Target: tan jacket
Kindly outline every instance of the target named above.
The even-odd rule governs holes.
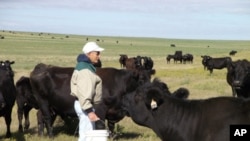
[[[85,111],[91,108],[93,108],[93,104],[97,104],[100,103],[102,96],[102,81],[100,77],[88,69],[84,69],[80,70],[74,70],[71,80],[71,95],[77,97],[83,110]]]

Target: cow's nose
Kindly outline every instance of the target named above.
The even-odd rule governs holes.
[[[239,80],[235,80],[233,83],[234,86],[237,87],[241,87],[241,82]]]

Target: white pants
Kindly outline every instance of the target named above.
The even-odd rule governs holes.
[[[79,137],[78,141],[85,141],[85,132],[87,131],[94,130],[94,122],[91,122],[87,115],[82,109],[78,100],[77,99],[74,103],[74,108],[78,116],[79,120]]]

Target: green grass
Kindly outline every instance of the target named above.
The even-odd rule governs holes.
[[[1,30],[0,35],[5,37],[4,39],[0,39],[0,60],[13,60],[16,62],[13,66],[13,70],[15,71],[15,82],[23,75],[28,76],[36,64],[41,62],[49,64],[68,67],[69,66],[74,67],[76,62],[76,56],[81,53],[82,47],[86,42],[87,37],[89,41],[96,41],[97,38],[101,40],[97,43],[106,50],[101,54],[101,58],[104,67],[111,67],[120,68],[119,59],[119,54],[127,54],[130,58],[138,55],[145,56],[149,56],[153,59],[156,72],[155,76],[166,82],[172,92],[181,87],[185,87],[189,89],[190,93],[189,99],[201,99],[220,96],[232,96],[231,89],[226,81],[226,69],[220,70],[214,70],[214,72],[211,76],[208,71],[204,71],[201,62],[201,55],[210,55],[214,57],[228,56],[229,52],[236,49],[238,53],[232,57],[233,60],[244,59],[250,60],[250,49],[249,51],[250,41],[236,41],[214,40],[194,40],[172,39],[150,38],[111,37],[99,36],[91,36],[69,35],[46,33],[38,34],[40,33],[18,32],[11,32]],[[138,125],[136,125],[130,118],[126,118],[117,124],[116,130],[122,133],[119,139],[121,141],[156,141],[160,139],[149,129]],[[23,134],[18,133],[18,123],[16,110],[16,106],[13,108],[11,130],[14,136],[10,139],[5,139],[6,141],[11,140],[22,140],[26,141],[33,140],[41,140],[45,141],[50,139],[46,137],[37,137],[36,110],[32,110],[30,118],[31,122],[30,130]],[[194,55],[194,64],[173,64],[173,61],[169,64],[166,63],[166,54],[173,54],[177,50],[182,50],[184,54],[186,53],[190,53]],[[64,127],[62,122],[59,118],[55,124],[56,136],[53,140],[56,141],[65,140],[69,141],[74,140],[78,140],[76,136],[67,134],[66,130],[75,130]],[[0,117],[0,141],[5,136],[6,129],[3,117]],[[170,44],[175,44],[177,47],[170,47]]]

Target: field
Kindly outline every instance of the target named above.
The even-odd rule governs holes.
[[[74,67],[76,63],[76,56],[81,53],[82,47],[87,41],[97,41],[99,45],[105,49],[101,56],[103,67],[111,67],[120,68],[119,59],[119,54],[127,54],[130,58],[138,55],[143,56],[148,56],[152,58],[154,62],[154,68],[157,73],[153,76],[159,78],[167,84],[171,92],[181,87],[189,88],[190,94],[189,99],[202,99],[220,96],[232,96],[231,89],[226,81],[227,69],[215,70],[211,76],[208,71],[204,71],[201,61],[201,55],[209,55],[213,57],[220,57],[229,56],[230,50],[236,50],[239,52],[234,56],[232,56],[232,60],[245,59],[250,60],[250,41],[238,41],[216,40],[192,40],[176,39],[117,37],[70,35],[47,33],[39,33],[19,32],[7,31],[1,30],[0,37],[4,37],[0,41],[0,60],[11,60],[16,61],[12,68],[15,72],[15,82],[22,76],[28,76],[36,64],[40,62],[53,65],[68,67]],[[136,125],[131,119],[126,117],[116,125],[116,131],[121,132],[120,141],[157,141],[159,139],[150,129]],[[12,140],[28,141],[31,140],[51,140],[46,137],[37,137],[36,110],[32,110],[30,114],[31,126],[29,130],[24,134],[18,133],[17,109],[15,104],[12,114],[12,119],[11,130],[14,136],[10,139],[2,139],[5,135],[6,129],[4,118],[0,116],[0,139],[5,141]],[[181,50],[183,54],[190,53],[194,55],[194,60],[193,64],[175,64],[171,61],[170,65],[166,63],[166,54],[173,54],[177,50]],[[62,121],[58,118],[54,126],[56,135],[54,141],[66,140],[69,141],[77,140],[77,137],[67,132],[68,128],[64,126]],[[170,44],[175,44],[177,47],[170,47]],[[69,130],[74,133],[75,128]]]

